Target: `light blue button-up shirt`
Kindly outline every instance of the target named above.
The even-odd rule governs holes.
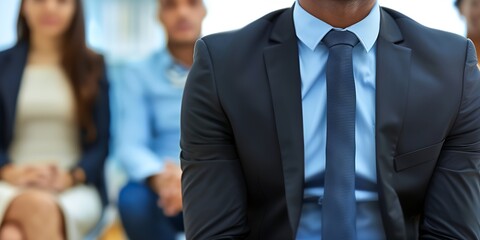
[[[320,41],[333,27],[313,16],[303,9],[297,1],[294,7],[293,17],[298,41],[299,57],[302,86],[302,96],[305,151],[305,181],[304,198],[320,198],[318,203],[305,202],[303,207],[297,235],[298,240],[321,239],[321,201],[323,194],[323,186],[325,169],[326,147],[326,64],[328,59],[329,49]],[[379,34],[380,24],[380,9],[377,3],[365,19],[345,29],[354,33],[361,42],[353,48],[353,63],[356,92],[356,111],[355,134],[356,150],[355,154],[357,214],[357,239],[361,240],[366,239],[370,240],[385,239],[378,204],[378,196],[376,187],[375,126],[376,49],[376,41]]]
[[[166,161],[170,161],[179,164],[180,120],[181,103],[185,81],[189,70],[176,62],[167,50],[162,50],[143,61],[132,65],[123,75],[124,81],[122,86],[119,107],[118,121],[116,156],[132,181],[143,181],[148,177],[161,172]]]

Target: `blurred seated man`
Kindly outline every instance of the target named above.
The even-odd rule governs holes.
[[[201,24],[206,14],[206,8],[201,0],[159,0],[158,17],[165,29],[167,37],[167,47],[154,54],[146,60],[132,66],[126,74],[127,82],[122,92],[124,101],[118,104],[123,113],[118,120],[119,127],[117,151],[116,155],[128,174],[130,179],[129,183],[122,189],[119,196],[118,205],[123,225],[128,236],[131,240],[158,239],[166,240],[175,239],[177,234],[183,232],[182,204],[181,191],[181,170],[179,166],[180,112],[183,89],[188,72],[193,62],[194,45],[201,33]]]
[[[465,19],[467,27],[467,38],[471,39],[476,47],[477,55],[479,55],[480,47],[480,0],[455,0],[455,4],[461,14]]]

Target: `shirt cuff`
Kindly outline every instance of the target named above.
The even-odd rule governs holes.
[[[140,151],[135,152],[127,153],[122,154],[119,158],[122,166],[131,180],[135,182],[143,182],[149,177],[157,174],[163,171],[164,167],[164,163],[161,158],[152,153]]]

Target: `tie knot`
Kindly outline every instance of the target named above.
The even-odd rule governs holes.
[[[323,43],[329,48],[330,48],[337,45],[348,45],[352,47],[353,47],[358,44],[359,40],[355,34],[349,31],[345,31],[333,30],[332,28],[332,30],[328,32],[322,40]]]

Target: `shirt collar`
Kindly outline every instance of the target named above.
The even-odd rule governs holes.
[[[321,41],[323,38],[333,27],[327,23],[313,16],[300,6],[297,0],[294,7],[293,18],[297,38],[313,51]],[[352,32],[356,35],[367,52],[369,52],[375,43],[380,31],[380,8],[377,1],[372,9],[367,17],[366,17],[359,22],[342,30],[348,30]],[[315,31],[311,30],[315,28]]]
[[[159,51],[156,57],[156,63],[160,66],[162,66],[167,69],[175,71],[179,73],[187,73],[190,69],[180,63],[173,57],[167,47]]]

